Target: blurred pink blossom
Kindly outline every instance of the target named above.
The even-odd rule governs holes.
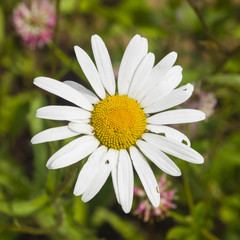
[[[184,108],[189,108],[196,109],[200,110],[204,112],[206,116],[206,120],[214,114],[215,108],[217,104],[217,100],[213,92],[207,92],[203,90],[198,86],[195,86],[195,90],[192,96],[189,100],[182,104],[183,109]],[[191,138],[195,137],[198,133],[198,128],[199,124],[200,123],[196,122],[189,125],[188,132],[189,137]],[[177,124],[179,125],[175,125],[175,126],[178,130],[183,132],[186,131],[186,127],[181,124]]]
[[[210,117],[214,112],[215,107],[217,103],[217,101],[213,93],[211,92],[207,92],[198,88],[196,88],[194,94],[192,98],[184,103],[185,106],[189,108],[193,108],[198,109],[202,111],[206,114],[206,118]],[[192,100],[194,99],[195,97],[195,100]]]
[[[56,24],[56,17],[53,6],[51,3],[46,0],[33,0],[30,5],[23,2],[18,5],[14,11],[12,17],[14,26],[18,34],[29,47],[33,49],[37,47],[42,47],[52,39],[53,35],[53,30]]]
[[[151,222],[155,220],[160,220],[166,218],[170,209],[175,209],[177,205],[172,202],[173,200],[177,199],[177,196],[175,195],[177,190],[175,189],[170,190],[168,189],[171,185],[171,183],[170,182],[166,180],[166,174],[163,174],[158,183],[160,192],[160,200],[161,198],[160,204],[158,208],[153,207],[152,205],[149,201],[143,189],[135,186],[134,189],[134,195],[138,197],[139,202],[137,207],[135,211],[134,210],[134,215],[136,215],[143,219],[144,222]]]

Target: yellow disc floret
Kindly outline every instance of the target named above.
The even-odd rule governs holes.
[[[126,96],[114,95],[116,96],[109,96],[102,100],[97,104],[96,104],[92,113],[91,124],[95,131],[95,136],[101,143],[109,148],[113,148],[117,150],[129,148],[130,146],[134,145],[138,138],[140,138],[144,132],[147,124],[145,115],[139,104],[134,100]]]

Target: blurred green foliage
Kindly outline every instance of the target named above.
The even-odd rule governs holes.
[[[58,30],[55,34],[55,41],[40,49],[30,50],[18,37],[12,24],[12,13],[19,1],[13,0],[0,2],[0,184],[0,238],[4,240],[33,239],[85,239],[152,239],[198,240],[203,239],[215,240],[219,239],[232,240],[240,239],[239,221],[240,217],[240,99],[240,31],[239,20],[240,2],[236,0],[207,0],[201,1],[161,0],[55,0],[60,3],[58,25]],[[177,208],[169,214],[168,218],[159,222],[146,223],[131,214],[125,215],[117,204],[110,179],[93,201],[86,204],[72,194],[74,182],[81,166],[53,171],[46,169],[45,164],[52,153],[65,144],[69,140],[48,144],[47,143],[31,146],[30,140],[33,135],[47,128],[56,126],[54,122],[41,120],[35,117],[36,109],[53,102],[60,103],[62,101],[33,86],[32,82],[34,78],[41,75],[55,78],[63,81],[69,79],[77,81],[89,87],[78,65],[73,52],[73,45],[80,45],[92,56],[90,45],[90,36],[96,33],[102,37],[108,47],[115,68],[117,71],[124,50],[129,40],[137,33],[142,35],[148,39],[150,51],[154,52],[158,61],[168,52],[175,51],[179,54],[177,63],[183,67],[183,84],[191,82],[199,89],[213,93],[217,99],[217,105],[212,116],[206,121],[199,124],[191,139],[194,148],[205,156],[205,164],[196,166],[176,160],[183,173],[183,177],[169,178],[178,192]],[[161,175],[160,170],[154,169],[155,174]],[[186,133],[191,133],[191,128],[187,128]]]

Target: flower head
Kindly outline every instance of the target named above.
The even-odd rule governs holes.
[[[36,116],[40,118],[69,121],[66,126],[47,129],[33,137],[32,144],[58,140],[80,135],[79,137],[69,143],[59,150],[48,160],[47,165],[48,169],[56,169],[68,166],[88,157],[87,161],[80,172],[74,190],[75,195],[82,195],[82,200],[86,202],[93,198],[98,192],[111,173],[116,197],[126,214],[131,210],[134,187],[133,167],[134,167],[153,206],[158,207],[160,203],[160,192],[158,184],[148,163],[146,157],[164,172],[173,176],[181,176],[181,171],[176,165],[165,153],[169,154],[187,161],[199,164],[204,162],[203,157],[190,147],[190,141],[185,135],[174,129],[164,125],[168,124],[185,123],[199,121],[205,119],[205,114],[201,111],[192,109],[168,110],[187,100],[192,93],[194,87],[190,84],[177,88],[182,78],[182,67],[173,65],[177,57],[176,52],[171,52],[153,68],[155,58],[153,53],[148,53],[148,44],[146,39],[136,35],[130,42],[123,56],[119,70],[118,79],[116,84],[110,57],[103,41],[98,35],[94,35],[91,42],[96,66],[84,50],[76,46],[75,52],[80,65],[95,93],[90,91],[78,83],[71,81],[60,82],[46,77],[39,77],[34,80],[34,84],[43,89],[67,100],[75,104],[77,106],[47,106],[37,110]]]
[[[41,47],[52,39],[53,34],[53,30],[55,26],[56,22],[56,18],[55,14],[54,9],[51,3],[46,0],[37,1],[39,0],[33,0],[29,6],[25,3],[20,3],[14,11],[13,14],[13,23],[16,30],[18,34],[23,40],[30,48]]]
[[[143,219],[146,222],[163,219],[166,217],[170,209],[174,209],[177,207],[176,206],[172,201],[177,199],[176,195],[175,195],[177,190],[173,189],[169,190],[168,188],[172,185],[171,184],[170,182],[166,180],[166,174],[163,174],[160,179],[158,183],[160,194],[160,205],[157,207],[153,207],[147,198],[147,197],[145,193],[141,188],[135,187],[134,188],[134,195],[138,198],[139,202],[139,203],[134,213],[136,215]]]

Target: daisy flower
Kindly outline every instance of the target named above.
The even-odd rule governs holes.
[[[181,171],[166,153],[192,163],[200,164],[204,161],[202,156],[190,147],[190,141],[184,134],[166,125],[200,121],[205,118],[205,114],[199,110],[187,109],[167,110],[187,100],[191,95],[194,87],[190,84],[177,88],[182,78],[182,67],[173,65],[178,57],[175,52],[169,53],[154,67],[155,57],[153,53],[148,53],[148,40],[138,35],[134,36],[128,45],[121,61],[117,82],[115,80],[113,69],[109,54],[103,40],[97,35],[93,35],[91,41],[96,66],[84,50],[76,45],[74,49],[79,63],[94,92],[73,81],[62,82],[46,77],[39,77],[33,80],[35,85],[72,103],[77,106],[47,106],[37,110],[36,117],[55,120],[64,120],[69,122],[66,126],[51,128],[39,133],[32,138],[33,144],[58,140],[80,135],[80,136],[63,147],[50,157],[47,163],[48,169],[56,169],[66,167],[88,157],[87,161],[79,173],[74,190],[76,196],[82,195],[82,201],[86,202],[90,200],[97,194],[111,174],[117,200],[126,214],[131,210],[134,187],[134,181],[133,166],[136,171],[150,201],[154,207],[158,207],[160,203],[160,193],[158,184],[148,162],[152,162],[164,172],[173,176],[181,176]]]

